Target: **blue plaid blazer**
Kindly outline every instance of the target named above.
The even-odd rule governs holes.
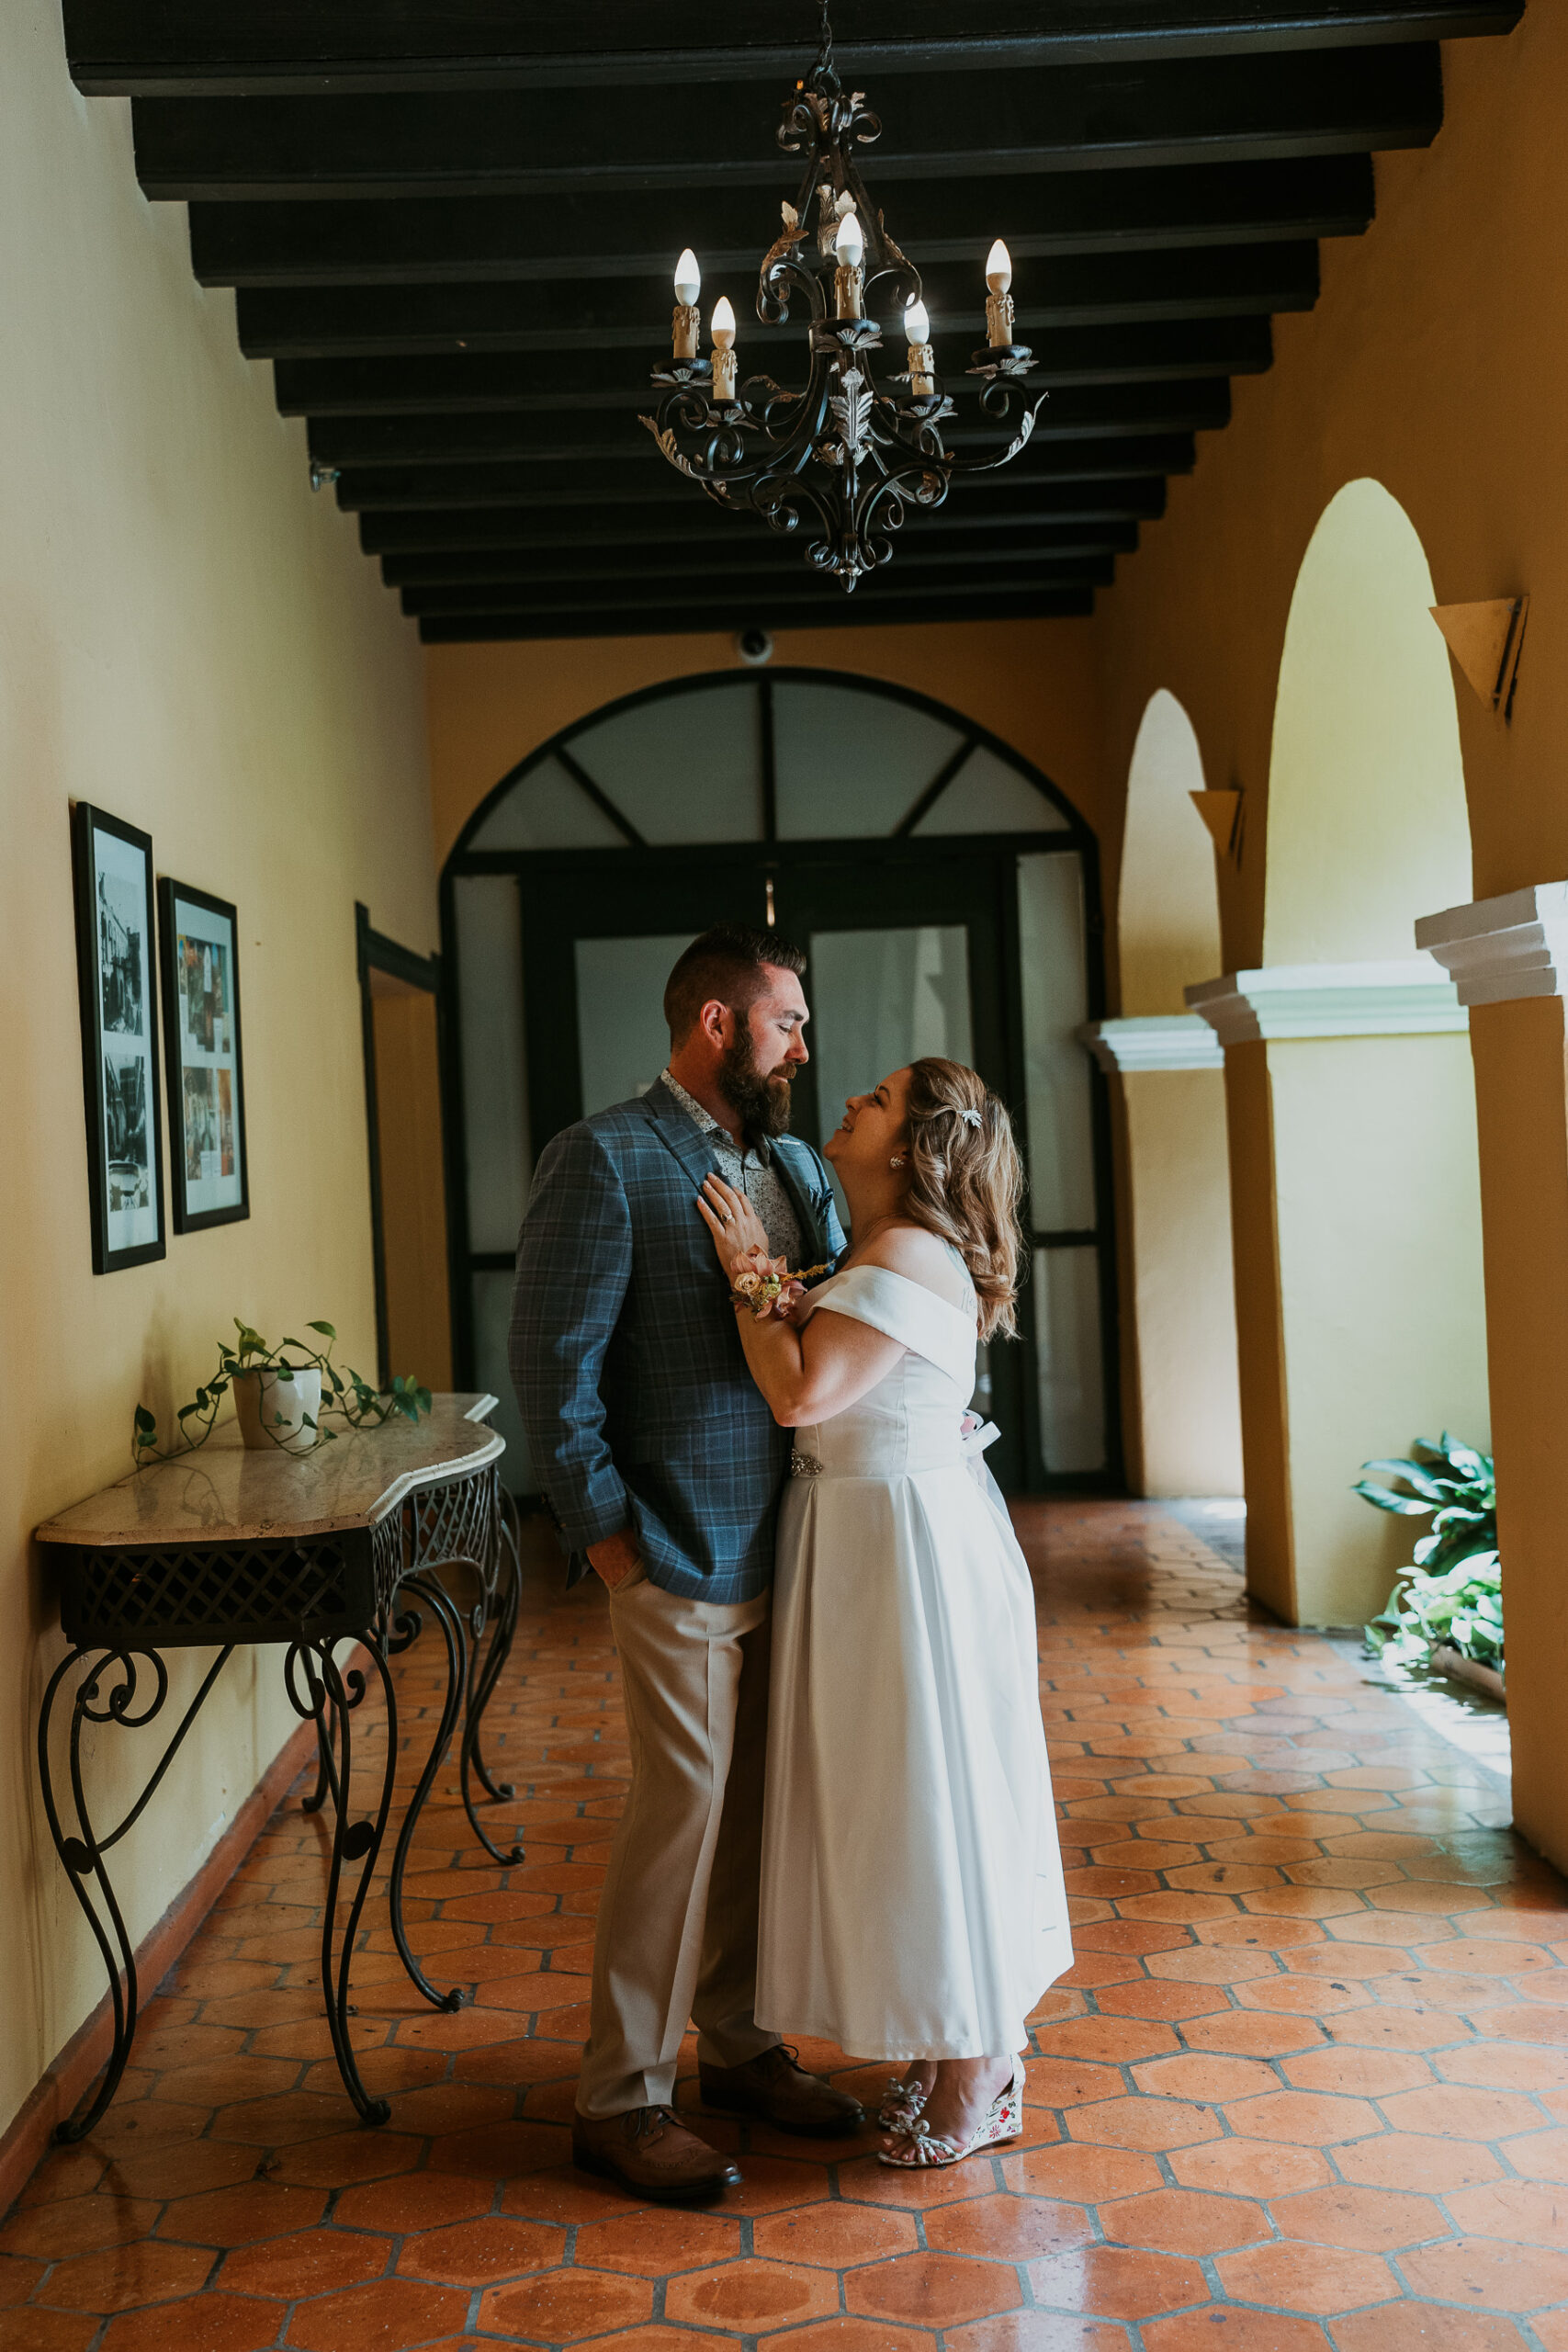
[[[539,1159],[520,1238],[508,1360],[524,1425],[551,1513],[571,1557],[570,1582],[586,1573],[585,1547],[627,1526],[637,1534],[650,1579],[672,1592],[722,1603],[744,1602],[766,1589],[773,1572],[774,1512],[791,1447],[748,1373],[724,1276],[694,1200],[705,1177],[717,1167],[707,1138],[660,1080],[646,1095],[581,1121],[554,1138]],[[807,1144],[787,1136],[771,1145],[773,1165],[796,1212],[809,1263],[835,1261],[846,1247],[824,1162]]]

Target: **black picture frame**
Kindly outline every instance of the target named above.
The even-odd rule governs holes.
[[[158,881],[159,940],[169,1115],[171,1211],[175,1233],[185,1234],[248,1218],[250,1215],[236,907],[231,903],[164,875]]]
[[[77,802],[72,810],[73,871],[93,1261],[95,1274],[110,1273],[164,1258],[166,1250],[152,843],[150,835],[89,804]]]

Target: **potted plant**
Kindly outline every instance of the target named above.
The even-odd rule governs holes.
[[[331,1324],[315,1320],[305,1327],[326,1340],[324,1350],[286,1336],[276,1347],[236,1317],[237,1342],[218,1341],[218,1370],[176,1413],[178,1441],[167,1448],[159,1447],[157,1417],[143,1404],[134,1409],[132,1449],[136,1466],[196,1449],[212,1433],[223,1396],[231,1389],[243,1444],[300,1453],[340,1433],[326,1424],[326,1414],[337,1415],[350,1429],[379,1424],[396,1414],[413,1422],[432,1409],[432,1393],[412,1375],[397,1375],[389,1390],[380,1393],[350,1366],[340,1370],[331,1356],[338,1334]]]
[[[1429,1666],[1502,1699],[1505,1693],[1503,1608],[1496,1532],[1494,1459],[1444,1432],[1438,1443],[1416,1439],[1410,1457],[1366,1462],[1361,1469],[1398,1482],[1391,1487],[1363,1476],[1353,1489],[1376,1509],[1403,1515],[1430,1518],[1430,1531],[1415,1544],[1411,1565],[1402,1572],[1384,1611],[1365,1628],[1368,1648],[1386,1657]]]

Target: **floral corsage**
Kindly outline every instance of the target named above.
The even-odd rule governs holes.
[[[759,1245],[737,1255],[731,1261],[731,1301],[738,1306],[746,1306],[757,1321],[774,1316],[786,1320],[797,1300],[806,1295],[806,1283],[830,1271],[827,1265],[815,1266],[793,1276],[788,1271],[785,1256],[772,1258]]]

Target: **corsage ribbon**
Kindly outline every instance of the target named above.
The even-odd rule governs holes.
[[[771,1315],[785,1318],[797,1299],[805,1295],[807,1282],[830,1271],[829,1265],[818,1265],[791,1275],[785,1256],[772,1258],[758,1245],[736,1256],[731,1262],[731,1302],[737,1306],[748,1306],[754,1319],[765,1319]]]

